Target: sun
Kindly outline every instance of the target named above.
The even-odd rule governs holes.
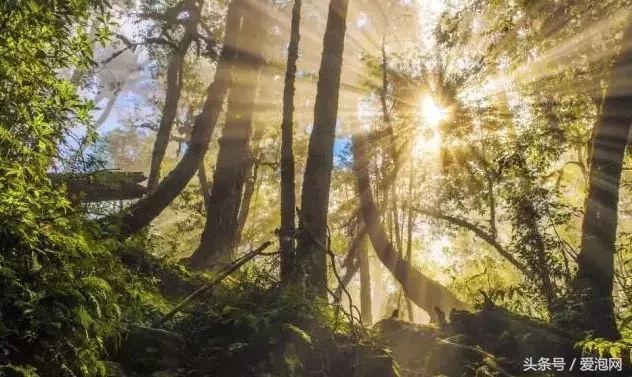
[[[440,123],[448,117],[448,111],[437,104],[435,100],[430,96],[427,95],[422,98],[421,105],[421,114],[425,121],[427,125],[433,128],[437,127]]]
[[[420,118],[420,128],[415,138],[415,144],[413,150],[413,156],[420,158],[425,158],[430,157],[435,158],[437,152],[440,148],[441,144],[441,139],[439,129],[439,124],[446,119],[449,115],[448,111],[437,104],[435,100],[430,96],[425,96],[421,99],[419,112]]]

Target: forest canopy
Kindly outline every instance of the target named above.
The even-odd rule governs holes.
[[[0,0],[0,376],[474,376],[571,375],[576,361],[581,371],[629,375],[632,369],[632,157],[632,4],[626,0],[79,0]]]

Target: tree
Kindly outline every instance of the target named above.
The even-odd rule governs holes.
[[[283,118],[281,127],[282,131],[281,152],[281,224],[279,232],[281,259],[281,276],[283,281],[288,281],[293,273],[295,266],[294,254],[295,250],[295,208],[296,204],[295,189],[295,167],[293,145],[293,125],[295,84],[300,36],[300,28],[302,0],[294,0],[292,11],[291,27],[285,76],[283,100]]]
[[[160,179],[161,166],[170,138],[172,127],[177,114],[179,100],[182,89],[183,81],[183,72],[185,59],[191,44],[197,36],[197,27],[200,20],[203,1],[193,0],[188,0],[179,5],[186,10],[189,15],[185,22],[183,34],[169,61],[166,73],[166,86],[165,99],[160,121],[152,153],[151,165],[147,185],[149,191],[153,190],[157,185]]]
[[[0,375],[83,375],[88,371],[105,376],[103,358],[105,345],[99,340],[109,338],[119,319],[120,313],[109,285],[96,274],[97,267],[80,226],[82,218],[73,217],[73,209],[61,191],[52,186],[47,174],[59,152],[58,145],[68,137],[72,127],[91,125],[90,112],[92,106],[81,99],[74,85],[60,74],[70,68],[91,68],[92,44],[86,29],[91,13],[102,17],[106,14],[105,1],[5,1],[0,4],[0,141],[0,290],[0,315],[2,322],[0,333]],[[98,41],[105,42],[109,34],[107,26],[98,21]]]
[[[241,28],[243,1],[235,0],[229,4],[227,15],[223,48],[217,64],[214,80],[208,87],[206,99],[200,112],[195,119],[190,138],[189,145],[185,154],[178,164],[160,184],[148,195],[127,209],[120,215],[111,216],[101,220],[101,224],[113,224],[120,225],[120,231],[116,234],[122,238],[130,236],[149,224],[179,194],[196,172],[208,148],[210,139],[222,108],[223,103],[230,84],[230,76],[233,66],[233,61],[238,49],[236,41]]]
[[[362,239],[359,246],[360,270],[360,304],[361,318],[364,325],[371,325],[373,321],[372,316],[371,289],[370,263],[369,252],[366,234]]]
[[[602,108],[594,131],[587,197],[582,226],[582,240],[578,263],[577,281],[581,294],[579,299],[586,317],[579,325],[585,330],[594,331],[595,336],[607,339],[616,339],[620,337],[615,320],[612,295],[614,275],[614,259],[618,220],[619,187],[622,173],[624,155],[632,121],[632,89],[629,85],[629,77],[632,72],[632,21],[628,21],[623,37],[621,51],[612,70],[603,100]]]
[[[243,9],[243,27],[238,39],[239,51],[235,59],[235,70],[232,77],[232,83],[228,100],[227,119],[219,142],[220,146],[206,217],[206,221],[200,244],[188,261],[189,266],[196,269],[207,268],[218,262],[222,263],[230,261],[237,242],[239,225],[238,217],[245,182],[251,166],[253,157],[250,150],[250,141],[252,134],[253,118],[260,73],[260,69],[264,63],[263,57],[267,24],[261,19],[266,16],[258,7],[262,6],[254,0]]]
[[[469,307],[457,298],[444,287],[429,278],[416,269],[400,254],[396,250],[388,239],[380,223],[380,217],[373,198],[368,168],[367,141],[366,134],[358,133],[353,135],[353,147],[354,169],[362,214],[368,236],[379,259],[391,272],[401,285],[407,297],[422,309],[426,311],[434,321],[436,317],[435,307],[446,313],[453,309],[461,309]]]
[[[320,297],[325,297],[327,291],[326,268],[327,228],[327,220],[333,160],[333,149],[336,130],[340,81],[346,29],[346,22],[349,0],[330,0],[326,27],[314,109],[314,123],[309,142],[308,155],[304,175],[301,199],[300,228],[297,257],[301,260],[309,284]]]

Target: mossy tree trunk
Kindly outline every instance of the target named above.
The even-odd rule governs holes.
[[[283,99],[283,116],[281,128],[282,137],[281,146],[281,225],[279,233],[281,261],[280,273],[282,281],[286,282],[290,280],[295,271],[295,213],[296,200],[295,193],[295,165],[293,147],[293,126],[295,83],[300,37],[300,27],[302,0],[295,0],[292,11],[290,38],[285,76]]]

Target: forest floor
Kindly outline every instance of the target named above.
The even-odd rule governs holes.
[[[555,357],[569,360],[581,358],[570,335],[545,323],[514,314],[487,301],[476,312],[454,311],[441,326],[420,325],[392,318],[382,320],[370,328],[349,324],[342,314],[342,309],[331,304],[305,301],[300,293],[277,288],[259,280],[258,275],[239,272],[201,297],[172,319],[159,326],[150,324],[130,326],[128,334],[109,363],[111,376],[217,376],[222,377],[255,376],[328,376],[336,377],[457,376],[590,375],[585,373],[551,371],[524,373],[524,362],[526,358]],[[191,275],[173,266],[166,267],[152,257],[134,252],[122,254],[122,260],[135,271],[154,276],[161,291],[176,302],[205,283],[205,277]],[[615,375],[632,375],[631,369]]]

